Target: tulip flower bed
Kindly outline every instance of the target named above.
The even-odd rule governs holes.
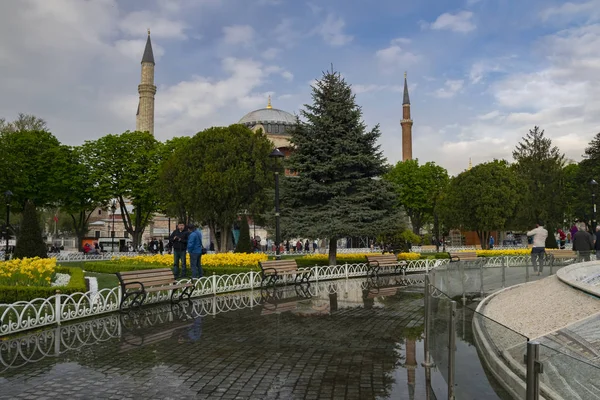
[[[29,258],[17,259],[0,262],[0,303],[10,303],[22,300],[31,300],[35,298],[44,298],[56,293],[56,289],[67,294],[86,290],[83,273],[79,268],[57,267],[55,259],[42,259],[37,257],[35,258]],[[71,278],[68,284],[64,286],[56,286],[52,287],[51,282],[57,273],[70,274]]]

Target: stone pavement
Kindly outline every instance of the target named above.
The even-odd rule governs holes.
[[[101,340],[61,354],[57,357],[43,357],[43,351],[36,352],[37,361],[18,367],[7,369],[0,373],[0,399],[50,399],[59,398],[82,399],[321,399],[425,399],[424,371],[417,365],[415,349],[422,331],[423,317],[422,295],[401,290],[372,290],[368,287],[343,293],[322,293],[311,298],[299,298],[293,294],[251,309],[227,312],[214,316],[180,319],[141,329],[126,325],[121,326],[118,336]],[[38,346],[51,352],[52,345],[39,342]],[[6,359],[11,351],[3,347],[1,356]],[[73,326],[72,336],[81,330]],[[35,340],[23,338],[23,343]]]

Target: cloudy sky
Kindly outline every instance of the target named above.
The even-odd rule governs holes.
[[[511,158],[511,150],[528,129],[539,124],[568,157],[578,161],[587,143],[600,131],[600,0],[565,2],[549,0],[450,0],[446,1],[420,0],[127,0],[1,0],[0,5],[0,116],[13,120],[18,112],[32,113],[47,120],[50,129],[63,143],[75,145],[106,134],[134,130],[141,59],[147,28],[151,28],[156,64],[156,136],[162,140],[175,136],[191,135],[210,126],[236,123],[245,113],[265,106],[268,94],[273,96],[273,106],[296,114],[310,99],[310,83],[332,64],[352,84],[368,125],[381,124],[381,145],[390,163],[401,159],[401,90],[404,71],[408,71],[413,120],[413,155],[423,162],[432,160],[456,174],[467,167],[470,156],[474,164],[494,158]]]

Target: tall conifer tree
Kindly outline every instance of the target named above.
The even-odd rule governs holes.
[[[27,201],[24,208],[20,231],[15,248],[14,255],[15,258],[36,257],[47,258],[47,248],[42,236],[42,232],[38,216],[34,205],[31,201]]]
[[[283,178],[282,191],[282,227],[286,236],[297,236],[314,239],[319,238],[329,238],[329,263],[334,266],[336,262],[337,239],[349,236],[373,236],[397,228],[400,219],[394,209],[395,195],[391,184],[379,178],[389,169],[377,142],[380,133],[378,125],[368,132],[363,121],[361,109],[356,103],[350,86],[332,67],[312,88],[313,105],[306,105],[301,114],[307,122],[298,122],[291,134],[291,141],[294,149],[285,166],[297,175]]]

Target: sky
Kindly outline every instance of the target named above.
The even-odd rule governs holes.
[[[433,161],[455,175],[468,167],[470,157],[474,165],[497,158],[511,160],[513,147],[537,124],[570,159],[579,161],[587,144],[600,130],[600,0],[565,2],[549,0],[419,0],[127,0],[1,0],[0,5],[0,116],[12,121],[21,112],[34,114],[46,120],[52,133],[64,144],[75,145],[112,133],[134,130],[143,50],[149,27],[156,61],[155,136],[161,140],[192,134],[212,126],[236,123],[246,112],[265,107],[270,94],[274,107],[296,114],[311,100],[311,84],[332,66],[351,84],[368,126],[381,125],[381,147],[389,163],[401,161],[402,86],[405,70],[408,74],[413,124],[413,157],[422,162]]]

